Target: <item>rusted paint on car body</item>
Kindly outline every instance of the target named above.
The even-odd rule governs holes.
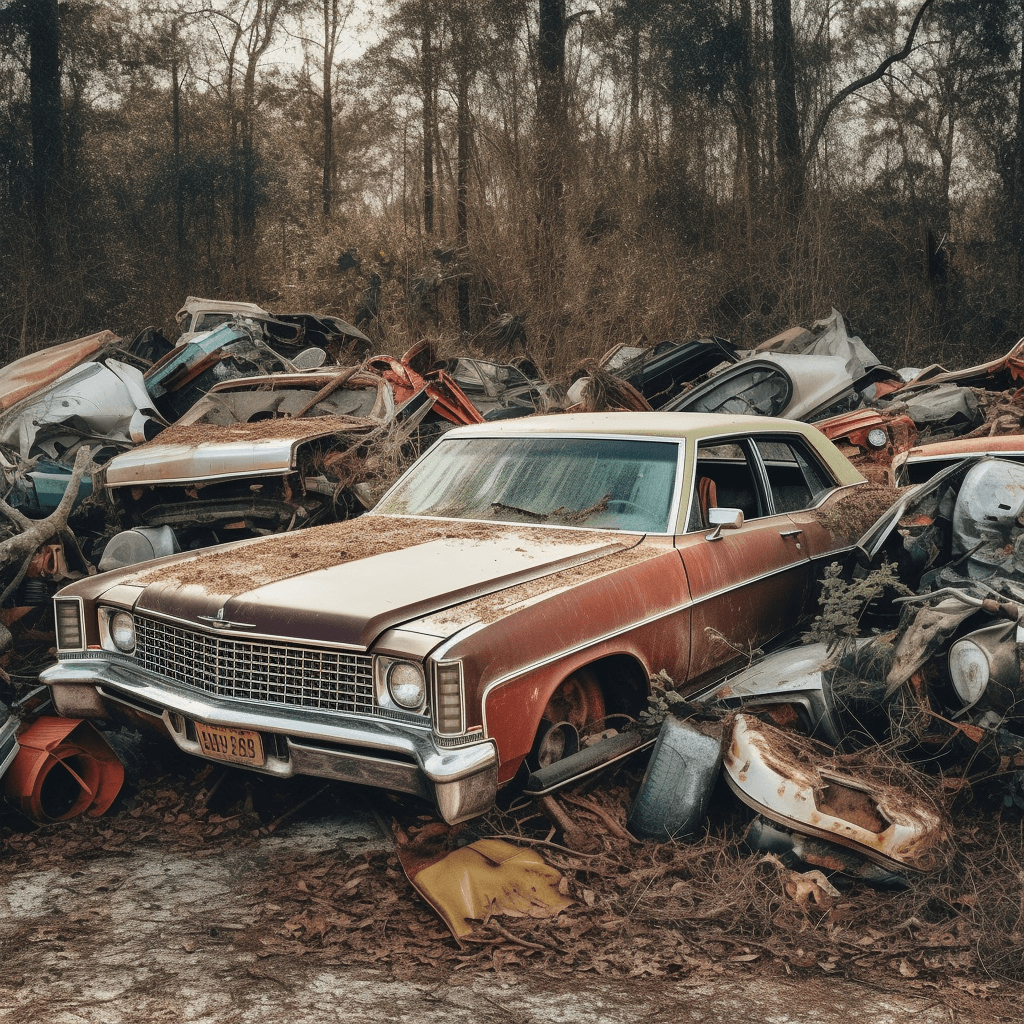
[[[895,466],[916,441],[918,433],[914,420],[902,413],[870,409],[859,409],[816,423],[817,427],[829,438],[860,472],[872,482],[889,485],[895,485]],[[878,443],[877,430],[885,434],[884,443]]]
[[[938,472],[951,466],[965,458],[992,456],[1024,461],[1024,436],[1017,434],[979,437],[959,438],[911,447],[894,458],[893,473],[896,483],[902,485],[922,483]]]
[[[463,820],[488,809],[498,789],[535,757],[545,715],[567,714],[580,731],[620,728],[645,706],[650,674],[665,671],[686,691],[797,622],[820,564],[851,548],[856,538],[833,535],[815,522],[815,508],[865,481],[818,430],[804,424],[770,418],[658,413],[611,413],[517,419],[450,430],[367,514],[351,521],[169,557],[74,584],[58,596],[59,664],[43,672],[58,707],[117,717],[124,707],[160,722],[184,750],[201,754],[191,723],[258,734],[265,757],[247,767],[273,774],[311,773],[433,797],[447,821]],[[740,509],[721,509],[732,528],[712,532],[698,523],[698,470],[735,471],[748,472],[757,508],[745,523]],[[814,466],[804,508],[783,512],[775,476],[798,473],[796,453]],[[136,644],[118,652],[108,623],[124,611]],[[713,448],[742,454],[701,467]],[[583,701],[563,709],[568,691]]]
[[[749,715],[740,714],[735,717],[731,741],[727,744],[724,760],[726,781],[738,798],[768,818],[804,833],[823,838],[855,850],[873,861],[891,869],[932,870],[944,863],[948,830],[938,807],[897,784],[872,777],[861,767],[851,773],[842,758],[811,740],[786,730],[777,729]]]

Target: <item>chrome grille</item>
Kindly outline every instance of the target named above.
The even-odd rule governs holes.
[[[140,666],[203,692],[226,698],[330,711],[368,714],[374,711],[371,655],[245,640],[194,631],[136,615],[136,658]]]

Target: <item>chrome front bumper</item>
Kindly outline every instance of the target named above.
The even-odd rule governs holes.
[[[421,725],[391,718],[326,713],[311,709],[229,700],[193,690],[104,652],[87,652],[65,657],[41,673],[39,680],[51,688],[55,708],[62,715],[87,718],[123,718],[125,710],[160,722],[182,750],[205,757],[189,727],[191,722],[253,730],[278,739],[268,749],[264,766],[239,766],[282,777],[305,774],[414,794],[433,800],[443,818],[451,824],[481,814],[492,806],[497,789],[498,758],[494,741],[483,739],[450,748],[438,746],[429,723]]]

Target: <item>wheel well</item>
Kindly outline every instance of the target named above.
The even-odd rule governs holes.
[[[608,715],[627,715],[634,719],[646,708],[649,690],[648,676],[643,666],[632,657],[625,654],[615,654],[581,667],[595,676],[601,688]]]

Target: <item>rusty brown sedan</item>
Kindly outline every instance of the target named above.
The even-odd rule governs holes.
[[[613,413],[538,417],[453,429],[398,480],[372,511],[355,520],[165,558],[74,583],[55,598],[59,662],[42,673],[61,715],[154,724],[190,753],[277,776],[307,774],[422,795],[451,823],[486,812],[502,787],[513,785],[539,796],[637,750],[642,735],[628,727],[646,705],[651,676],[664,671],[685,691],[716,677],[745,653],[791,631],[807,608],[821,564],[853,546],[832,506],[864,481],[819,430],[782,419],[674,413]]]

